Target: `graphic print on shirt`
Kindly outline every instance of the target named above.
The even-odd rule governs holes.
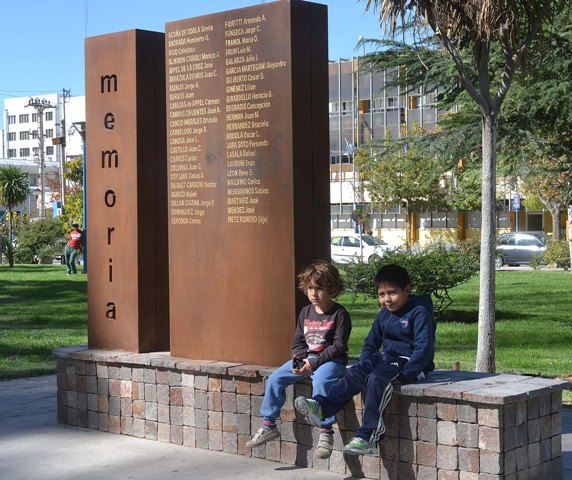
[[[80,248],[81,244],[81,239],[82,233],[77,231],[71,231],[69,235],[69,240],[68,245],[73,248],[78,249]]]
[[[318,320],[304,319],[304,334],[306,342],[308,345],[308,351],[313,352],[322,352],[329,345],[326,340],[326,336],[329,331],[335,329],[335,321],[332,319],[327,319],[322,321]]]

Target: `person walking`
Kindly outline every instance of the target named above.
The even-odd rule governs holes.
[[[79,223],[75,222],[72,225],[73,229],[68,236],[68,242],[65,247],[64,254],[65,258],[66,268],[67,275],[77,274],[76,263],[76,259],[78,255],[82,251],[83,239],[83,232],[79,228]]]

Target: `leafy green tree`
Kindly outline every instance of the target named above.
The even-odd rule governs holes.
[[[517,75],[504,109],[504,122],[513,127],[505,132],[503,149],[519,159],[525,188],[536,195],[552,216],[554,239],[560,239],[560,212],[571,203],[568,186],[572,176],[572,138],[569,127],[572,122],[572,106],[569,99],[572,94],[572,85],[569,78],[572,73],[572,11],[568,8],[556,13],[553,24],[541,31],[542,36],[532,44],[525,71]]]
[[[428,157],[413,136],[405,139],[393,139],[389,136],[382,140],[374,140],[358,150],[355,159],[356,165],[371,197],[372,203],[381,208],[385,209],[398,205],[404,207],[406,214],[406,243],[411,244],[411,213],[423,207],[429,208],[443,204],[445,197],[445,191],[440,184],[444,173],[443,165],[437,157]]]
[[[550,0],[516,0],[512,2],[485,0],[478,2],[462,0],[437,1],[423,0],[366,0],[366,9],[373,8],[379,11],[380,20],[390,32],[395,32],[399,20],[404,24],[410,20],[417,31],[429,27],[453,61],[457,72],[459,85],[478,106],[481,122],[482,182],[482,212],[479,310],[479,326],[476,371],[493,372],[495,368],[495,294],[496,178],[498,121],[502,105],[525,53],[538,33],[554,2]],[[499,46],[499,63],[492,55],[495,45]]]
[[[8,166],[0,168],[0,204],[4,205],[8,210],[9,216],[9,234],[6,248],[9,265],[12,268],[14,264],[12,237],[13,239],[13,209],[19,204],[26,200],[29,190],[29,179],[27,173],[13,166]]]
[[[66,231],[72,230],[72,223],[76,221],[82,224],[83,214],[83,191],[82,187],[83,183],[83,156],[79,156],[74,159],[66,162],[64,176],[70,185],[68,194],[66,197],[65,212],[62,218],[65,225]]]
[[[78,156],[73,159],[66,162],[65,166],[64,177],[69,182],[71,183],[71,191],[81,189],[83,180],[83,156]]]

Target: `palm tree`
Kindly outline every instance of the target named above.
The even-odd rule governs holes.
[[[506,96],[516,70],[520,66],[523,56],[549,14],[550,7],[561,0],[365,0],[367,10],[372,9],[379,12],[380,23],[394,35],[400,22],[402,26],[411,21],[419,31],[428,26],[435,34],[455,64],[461,85],[478,106],[481,114],[482,150],[482,216],[478,340],[476,370],[483,372],[495,372],[495,267],[496,209],[496,147],[498,120],[502,103]],[[503,52],[502,76],[493,79],[490,71],[491,49],[493,42],[498,42]],[[470,61],[464,61],[461,49],[469,49],[472,53]]]
[[[12,209],[27,198],[29,190],[29,181],[27,173],[13,166],[0,168],[0,204],[4,205],[8,210],[9,216],[9,235],[7,247],[9,266],[13,268],[13,250],[12,246],[13,224]]]

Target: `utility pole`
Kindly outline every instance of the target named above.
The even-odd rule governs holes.
[[[38,134],[39,139],[40,167],[40,191],[41,195],[40,218],[45,218],[45,186],[44,163],[45,156],[44,147],[44,137],[43,118],[44,110],[55,108],[48,100],[44,99],[30,97],[27,107],[33,107],[37,111],[39,122],[39,130]]]
[[[60,162],[60,201],[63,208],[65,204],[65,179],[64,175],[65,171],[66,153],[66,119],[65,106],[70,97],[71,91],[70,89],[66,90],[64,87],[62,98],[62,109],[63,115],[60,123],[61,127],[58,137],[54,138],[51,142],[55,145],[60,145],[61,149],[60,151],[61,155]]]

